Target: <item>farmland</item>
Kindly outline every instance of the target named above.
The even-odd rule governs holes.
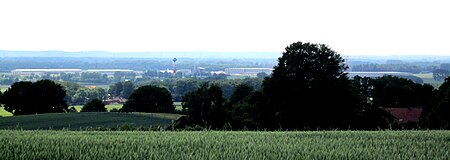
[[[183,132],[131,132],[127,131],[113,132],[83,131],[45,131],[1,130],[0,135],[0,159],[402,159],[448,159],[450,155],[450,131],[357,131],[293,132],[239,132],[217,131]]]
[[[136,127],[144,127],[148,128],[156,125],[163,126],[167,126],[171,124],[173,119],[174,120],[180,116],[176,114],[156,113],[127,113],[129,114],[121,113],[99,112],[83,112],[81,113],[54,113],[31,115],[27,115],[4,117],[0,117],[0,129],[24,129],[28,130],[39,129],[70,129],[75,130],[96,127],[116,128],[125,125]]]

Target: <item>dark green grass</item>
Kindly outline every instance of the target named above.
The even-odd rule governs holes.
[[[219,160],[230,159],[253,159],[257,160],[270,159],[278,160],[285,159],[328,159],[332,160],[347,159],[401,160],[410,159],[418,160],[423,159],[430,159],[437,160],[450,158],[450,131],[339,131],[317,132],[239,132],[217,131],[185,132],[129,132],[67,131],[38,131],[0,130],[0,159],[114,159],[215,159]]]
[[[175,120],[180,116],[176,114],[152,113],[127,113],[91,112],[83,113],[55,113],[31,115],[27,115],[6,117],[0,117],[0,129],[24,129],[28,130],[41,129],[80,129],[91,127],[97,127],[116,128],[125,125],[136,127],[150,127],[158,125],[163,126],[167,126],[171,124],[173,119]]]

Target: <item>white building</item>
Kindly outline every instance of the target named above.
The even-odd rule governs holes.
[[[87,69],[89,70],[85,70],[84,72],[89,73],[99,73],[109,75],[114,75],[115,72],[134,72],[134,70],[122,69]]]
[[[79,73],[83,71],[80,69],[16,69],[11,71],[11,73],[14,75],[36,75],[53,74],[70,73]]]

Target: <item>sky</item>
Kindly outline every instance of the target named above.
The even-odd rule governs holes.
[[[152,52],[206,51],[211,52],[283,52],[285,47],[296,41],[327,44],[332,49],[343,55],[450,55],[450,0],[338,0],[292,0],[224,0],[220,1],[214,0],[52,0],[0,0],[0,50],[16,50],[39,51],[53,50],[70,51]]]

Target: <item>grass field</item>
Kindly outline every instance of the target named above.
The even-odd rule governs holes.
[[[3,117],[8,116],[12,116],[12,114],[11,113],[6,111],[5,109],[4,111],[4,107],[0,107],[0,116]]]
[[[10,86],[8,85],[0,85],[0,91],[3,92],[7,90]]]
[[[0,129],[24,129],[28,130],[39,129],[72,129],[76,130],[91,127],[95,128],[97,127],[116,128],[125,125],[136,127],[144,127],[149,128],[156,125],[167,126],[171,124],[172,120],[176,120],[180,115],[175,114],[155,113],[131,113],[127,114],[123,113],[97,112],[84,112],[80,113],[55,113],[31,115],[14,116],[6,117],[0,117]]]
[[[385,159],[393,160],[418,159],[450,159],[450,131],[337,131],[315,132],[239,132],[217,131],[183,132],[124,132],[74,131],[41,131],[1,130],[0,135],[0,159],[191,159],[195,160],[200,159],[298,159]]]
[[[437,88],[444,82],[442,81],[438,81],[434,80],[433,75],[432,73],[426,73],[422,74],[413,74],[413,75],[418,77],[422,79],[424,83],[427,83],[431,85],[436,88]]]

